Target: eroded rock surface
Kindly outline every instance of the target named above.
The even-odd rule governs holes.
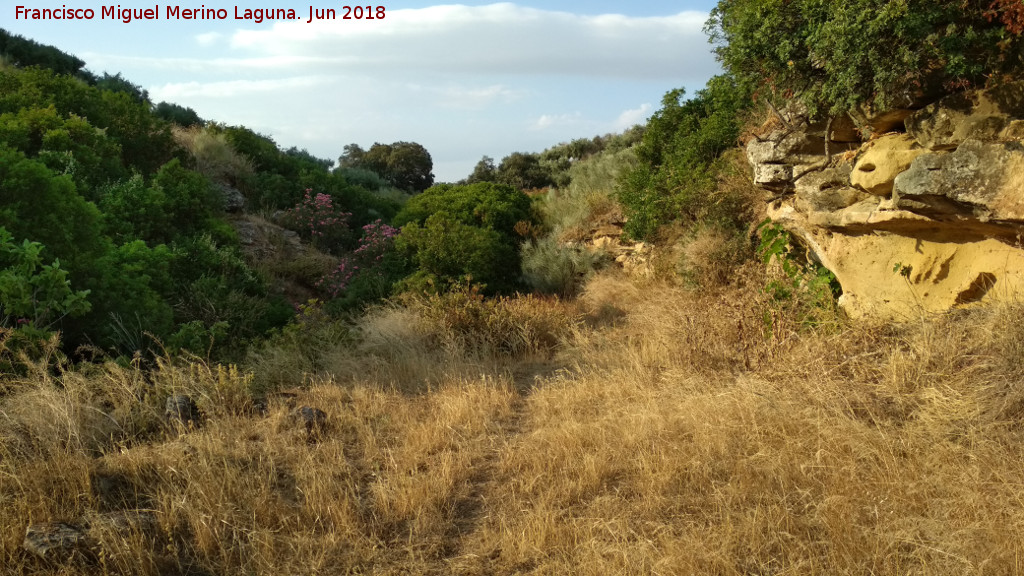
[[[756,181],[772,194],[767,215],[790,230],[836,275],[845,292],[839,303],[853,316],[904,318],[983,301],[1021,300],[1024,289],[1024,81],[990,89],[947,96],[916,111],[905,109],[874,115],[870,126],[861,118],[862,134],[874,134],[874,139],[855,143],[830,143],[830,154],[825,155],[823,133],[811,122],[787,131],[776,131],[749,143],[747,150]],[[889,121],[904,118],[905,129]]]

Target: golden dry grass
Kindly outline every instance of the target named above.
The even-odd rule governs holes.
[[[9,384],[0,404],[0,565],[9,573],[239,574],[1014,574],[1024,572],[1024,343],[1024,307],[969,310],[898,326],[837,324],[799,331],[750,288],[730,288],[711,295],[603,274],[593,279],[578,302],[516,298],[486,305],[464,297],[378,309],[356,325],[357,342],[326,351],[303,386],[270,396],[265,413],[248,397],[248,375],[227,368],[165,363],[147,376],[110,365],[44,378],[41,373]],[[97,536],[103,553],[86,564],[49,567],[19,549],[28,523],[76,520],[123,508],[154,510],[157,527]],[[173,390],[193,394],[207,416],[202,428],[172,431],[160,423],[161,399]],[[318,407],[329,415],[325,430],[310,435],[288,415],[301,404]]]

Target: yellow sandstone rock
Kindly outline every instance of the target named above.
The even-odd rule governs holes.
[[[908,169],[915,158],[927,152],[906,134],[891,134],[865,144],[855,164],[850,179],[851,183],[871,194],[879,196],[887,196],[891,194],[896,176]]]

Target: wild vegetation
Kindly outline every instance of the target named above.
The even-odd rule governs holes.
[[[763,220],[763,199],[737,146],[744,134],[776,120],[779,99],[793,96],[824,116],[897,101],[899,85],[926,92],[996,81],[1020,69],[1021,10],[1005,1],[966,2],[958,12],[938,2],[763,2],[721,0],[708,25],[727,71],[690,98],[673,89],[645,127],[493,160],[486,155],[462,183],[434,183],[430,153],[414,142],[345,146],[337,165],[239,126],[222,125],[175,104],[150,102],[145,91],[118,76],[94,77],[73,55],[0,33],[0,468],[0,567],[17,574],[862,574],[1016,574],[1024,551],[1020,414],[1024,411],[1023,306],[978,307],[892,324],[849,321],[836,309],[834,277],[805,259],[785,230]],[[47,530],[62,545],[45,553],[25,538]]]

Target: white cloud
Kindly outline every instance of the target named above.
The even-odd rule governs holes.
[[[563,127],[579,125],[583,122],[583,115],[579,112],[552,115],[546,114],[542,115],[530,124],[531,130],[545,130],[557,127]]]
[[[637,124],[643,124],[650,117],[652,109],[652,105],[648,103],[644,103],[639,108],[626,110],[621,113],[615,122],[613,129],[617,131],[625,130]]]
[[[363,21],[279,22],[268,28],[235,31],[230,45],[238,51],[251,54],[250,58],[272,58],[266,64],[284,59],[296,66],[317,64],[339,69],[373,71],[391,70],[418,73],[568,75],[649,79],[678,78],[685,73],[707,77],[717,68],[702,30],[708,14],[694,11],[659,17],[632,17],[620,15],[586,16],[501,3],[484,6],[449,5],[388,11],[384,20]]]
[[[256,80],[235,80],[204,83],[196,82],[172,83],[151,88],[150,93],[156,100],[189,100],[195,98],[217,98],[215,99],[248,97],[263,93],[276,92],[310,88],[325,84],[328,80],[322,77],[309,76],[278,79]]]

